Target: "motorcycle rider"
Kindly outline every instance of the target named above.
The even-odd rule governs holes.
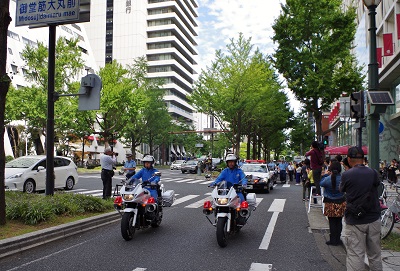
[[[150,192],[151,196],[157,199],[162,196],[161,195],[161,191],[159,187],[158,182],[160,181],[160,177],[158,176],[153,176],[158,170],[153,167],[153,165],[155,161],[154,157],[150,155],[145,155],[142,161],[144,165],[144,167],[138,172],[136,174],[132,176],[129,182],[131,184],[133,183],[135,179],[142,179],[142,183],[145,184],[150,184],[150,181],[152,185],[157,184],[157,188],[155,190],[154,187],[149,187],[148,189]]]
[[[238,167],[238,158],[233,154],[228,154],[225,159],[227,166],[228,167],[224,169],[210,186],[215,186],[219,183],[224,180],[228,182],[228,187],[230,187],[234,184],[238,184],[241,182],[243,188],[247,187],[247,180],[243,171],[243,170]],[[237,191],[237,194],[242,202],[245,201],[245,198],[242,192],[243,191]]]
[[[136,168],[136,163],[132,158],[132,152],[129,150],[126,151],[126,156],[127,160],[124,164],[124,171],[126,174],[126,178],[129,179],[137,172],[135,172]]]

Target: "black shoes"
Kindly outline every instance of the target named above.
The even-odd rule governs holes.
[[[335,242],[327,241],[326,244],[332,246],[338,246],[343,244],[343,243],[340,239],[339,242]]]

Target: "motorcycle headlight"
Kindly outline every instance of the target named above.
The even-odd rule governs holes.
[[[219,198],[217,201],[218,204],[221,205],[226,205],[228,202],[228,198]]]
[[[129,201],[133,200],[134,197],[133,194],[126,194],[122,195],[123,199],[127,201]]]

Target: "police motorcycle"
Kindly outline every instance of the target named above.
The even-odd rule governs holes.
[[[249,193],[245,196],[246,200],[241,203],[239,197],[236,191],[244,189],[241,184],[235,184],[229,188],[227,181],[222,181],[217,185],[215,186],[211,194],[212,201],[205,201],[203,207],[203,212],[208,220],[216,229],[217,244],[221,247],[227,247],[227,237],[240,231],[243,226],[247,223],[252,211],[256,210],[256,197],[255,193]],[[213,222],[208,216],[212,214],[214,215]],[[211,176],[206,174],[206,179],[210,180]],[[249,175],[244,178],[250,179],[253,177]]]
[[[161,195],[162,196],[157,199],[151,196],[149,188],[157,189],[158,184],[151,184],[152,179],[156,177],[161,176],[161,172],[156,172],[150,179],[143,183],[139,179],[135,179],[129,184],[127,179],[122,181],[122,186],[119,193],[120,195],[115,198],[114,203],[114,207],[121,215],[121,233],[123,238],[127,241],[132,239],[136,230],[148,228],[150,226],[154,228],[159,227],[162,221],[163,213],[163,207],[170,207],[173,203],[175,199],[175,194],[174,190],[169,190],[165,191],[162,183],[160,187]]]

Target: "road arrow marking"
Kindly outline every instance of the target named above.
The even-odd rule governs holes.
[[[273,212],[273,214],[270,221],[265,234],[261,243],[258,249],[262,249],[267,250],[269,246],[272,236],[276,223],[279,213],[283,211],[286,200],[287,199],[275,199],[272,203],[268,211],[269,212]]]

